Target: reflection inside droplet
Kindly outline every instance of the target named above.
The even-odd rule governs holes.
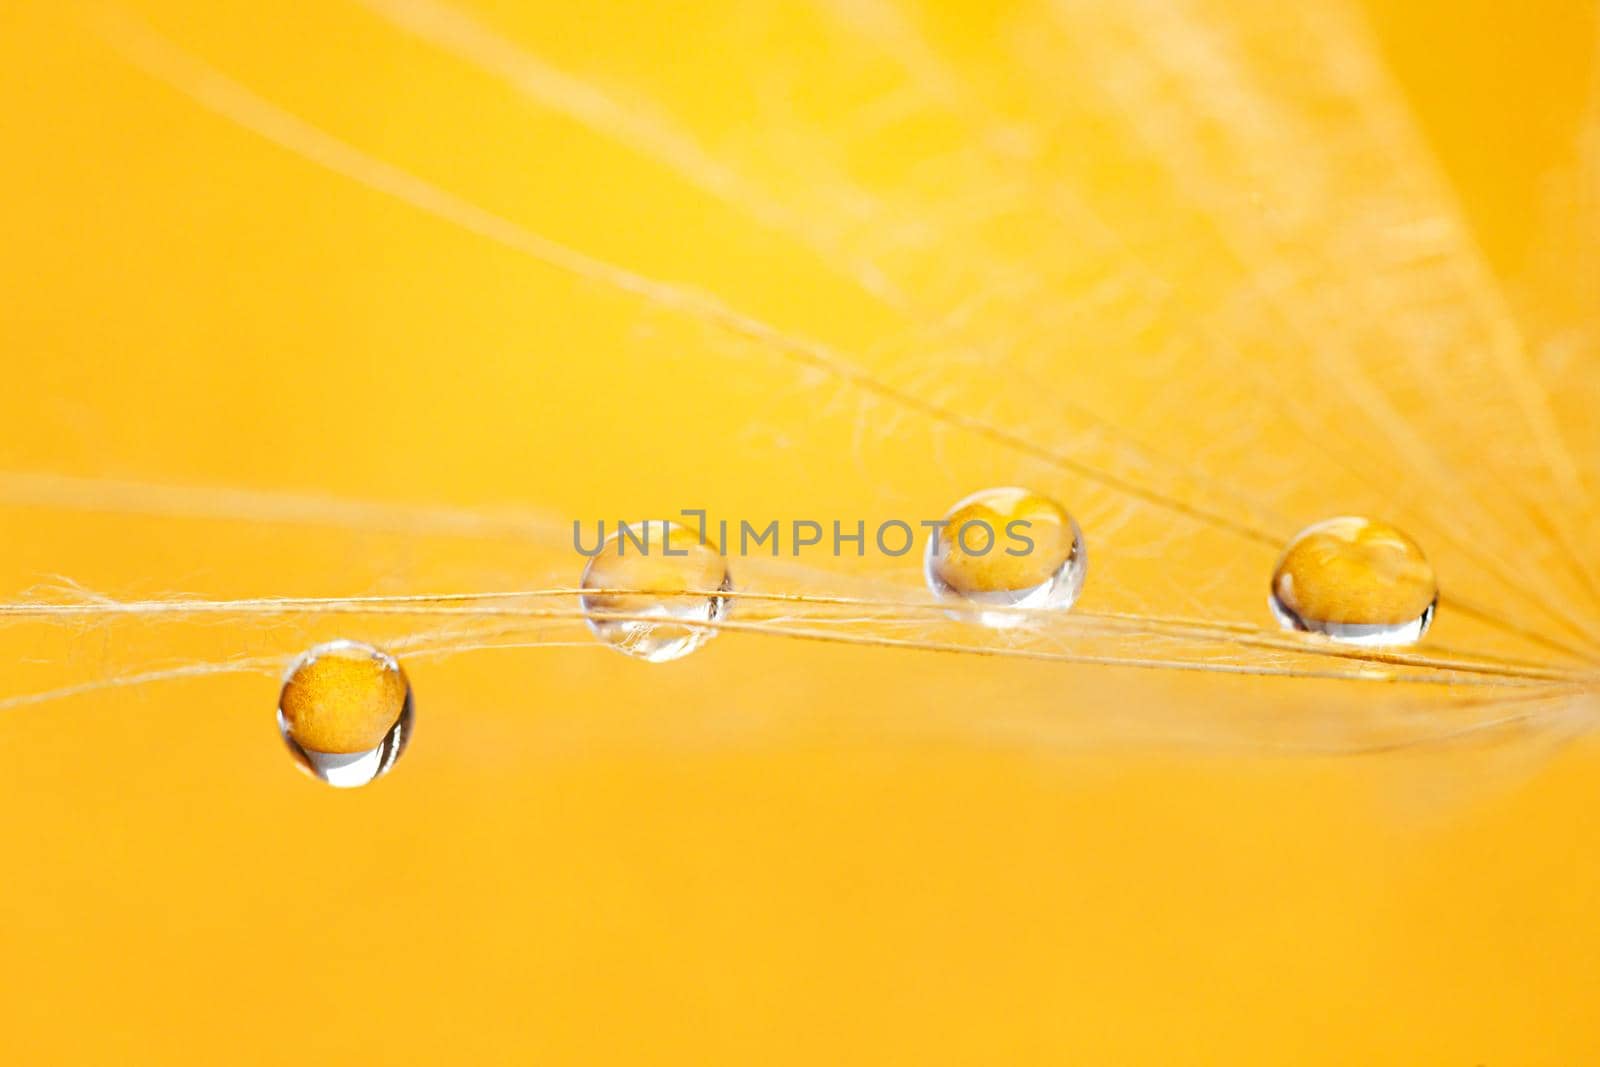
[[[1086,577],[1087,559],[1081,531],[1069,513],[1053,500],[1023,488],[995,488],[977,492],[957,503],[929,539],[924,571],[931,591],[942,600],[972,608],[951,614],[973,618],[996,629],[1026,624],[1026,612],[990,609],[1034,608],[1068,610],[1078,598]]]
[[[280,733],[298,764],[312,776],[334,787],[347,788],[365,785],[388,773],[405,749],[414,725],[413,693],[403,670],[393,657],[372,646],[353,641],[341,640],[313,647],[296,660],[287,671],[279,702],[277,720]]]
[[[727,615],[732,581],[725,559],[714,547],[701,541],[695,532],[677,523],[657,520],[628,524],[607,540],[586,567],[580,584],[584,591],[581,600],[590,629],[601,639],[626,654],[652,662],[665,662],[686,656],[716,634],[715,627],[684,625],[697,622],[717,622]]]

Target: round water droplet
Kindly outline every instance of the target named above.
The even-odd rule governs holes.
[[[588,564],[582,578],[582,604],[589,626],[597,636],[624,653],[652,662],[664,662],[684,657],[715,635],[715,628],[685,625],[696,622],[715,622],[727,616],[732,580],[724,557],[712,546],[702,542],[694,531],[673,522],[655,520],[626,525],[605,542]]]
[[[1086,581],[1087,559],[1081,531],[1069,513],[1052,499],[1022,488],[995,488],[977,492],[957,503],[930,538],[925,561],[926,578],[932,592],[942,599],[977,608],[976,619],[993,628],[1008,628],[1027,622],[1023,612],[982,610],[986,608],[1071,608]],[[957,617],[971,617],[971,611],[962,611]]]
[[[276,717],[281,734],[299,765],[317,779],[339,788],[364,786],[387,773],[406,748],[413,726],[413,698],[406,675],[395,658],[373,647],[355,641],[339,640],[314,647],[295,660],[286,674]]]
[[[1312,525],[1299,533],[1288,545],[1273,574],[1269,605],[1283,628],[1323,634],[1343,643],[1371,646],[1405,645],[1419,641],[1431,624],[1438,598],[1437,577],[1419,547],[1399,530],[1384,523],[1360,517],[1339,517]]]

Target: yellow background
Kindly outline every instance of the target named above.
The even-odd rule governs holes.
[[[1168,677],[728,635],[683,662],[655,667],[587,647],[487,652],[413,663],[418,734],[393,775],[370,789],[337,794],[297,775],[274,732],[272,670],[96,692],[0,713],[0,1062],[1029,1063],[1582,1063],[1600,1060],[1599,749],[1535,737],[1507,745],[1317,759],[1206,732],[1214,710],[1279,701],[1284,682]],[[15,0],[0,8],[0,469],[120,482],[248,490],[385,505],[361,520],[277,521],[203,490],[169,515],[71,505],[13,477],[0,513],[0,594],[11,600],[66,579],[105,595],[329,595],[536,587],[575,579],[565,523],[706,507],[729,517],[932,517],[976,486],[1042,478],[1039,466],[877,405],[418,212],[246,132],[127,62],[98,7]],[[536,232],[642,273],[695,286],[979,411],[1050,427],[1058,400],[1143,411],[1152,377],[1070,343],[964,372],[896,343],[892,318],[807,246],[347,2],[143,2],[133,17],[283,108]],[[802,162],[896,82],[864,32],[767,5],[478,4],[483,20],[560,67],[671,114],[807,219],[832,210]],[[1498,280],[1525,281],[1538,266],[1551,176],[1572,166],[1594,59],[1590,5],[1375,2],[1362,16]],[[338,632],[376,639],[424,626],[391,620],[123,622],[0,628],[0,696],[229,655],[279,657]],[[853,174],[899,212],[855,221],[856,232],[903,234],[900,275],[928,306],[949,304],[969,266],[1040,259],[1025,212],[973,243],[916,244],[919,217],[937,236],[960,215],[918,183],[911,161],[955,144],[963,120],[851,137]],[[1147,607],[1172,569],[1240,591],[1235,615],[1264,625],[1264,560],[1201,534],[1118,560],[1090,523],[1090,604]],[[1030,99],[1001,56],[1028,49],[987,5],[939,5],[918,15],[965,99],[1027,118]],[[1109,171],[1091,192],[1160,236],[1168,216],[1132,173]],[[549,537],[430,529],[419,507],[534,520]],[[1307,684],[1292,699],[1335,717],[1364,690]],[[1204,433],[1156,424],[1159,444],[1209,466]],[[1203,16],[1270,28],[1274,5],[1211,5]],[[916,590],[914,560],[841,563]],[[1307,519],[1343,505],[1310,487],[1278,499]],[[1074,508],[1104,526],[1116,507],[1087,488]],[[1128,521],[1130,544],[1170,525],[1141,513]],[[1211,276],[1203,257],[1176,269],[1199,290]],[[1296,729],[1269,705],[1255,730]]]

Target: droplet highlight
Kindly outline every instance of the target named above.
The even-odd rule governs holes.
[[[364,786],[387,774],[405,750],[413,727],[414,710],[411,687],[397,659],[374,647],[356,641],[340,640],[313,647],[293,662],[287,671],[279,700],[277,719],[279,730],[297,764],[314,777],[338,789]]]
[[[972,618],[993,628],[1011,628],[1029,621],[1023,612],[985,609],[1070,609],[1081,592],[1087,573],[1087,556],[1081,531],[1072,516],[1056,501],[1026,488],[1005,487],[982,490],[959,501],[945,517],[945,524],[930,535],[925,560],[925,576],[930,589],[939,599],[963,606],[957,617]]]
[[[1273,574],[1269,605],[1283,628],[1321,634],[1344,643],[1373,647],[1407,645],[1419,641],[1431,625],[1439,598],[1436,575],[1419,547],[1403,533],[1389,524],[1362,517],[1338,517],[1315,524],[1300,532],[1287,546]]]
[[[589,627],[599,638],[625,654],[654,663],[667,662],[688,655],[716,634],[716,628],[692,624],[720,622],[728,613],[732,580],[725,558],[694,531],[674,522],[656,520],[625,525],[606,541],[584,569],[581,602]]]

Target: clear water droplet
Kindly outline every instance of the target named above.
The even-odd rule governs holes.
[[[1418,546],[1394,526],[1362,517],[1339,517],[1317,523],[1300,532],[1287,546],[1274,571],[1268,604],[1283,628],[1318,633],[1344,643],[1367,646],[1395,646],[1415,643],[1426,633],[1432,621],[1439,596],[1435,573]]]
[[[604,641],[626,654],[652,662],[665,662],[686,656],[716,634],[716,628],[685,624],[720,621],[728,614],[732,580],[725,559],[714,547],[701,541],[696,532],[676,523],[654,520],[626,525],[605,542],[586,567],[580,584],[584,591],[581,600],[591,630]]]
[[[277,713],[278,728],[296,762],[312,776],[339,789],[364,786],[388,773],[405,749],[413,728],[414,711],[411,687],[398,661],[383,651],[357,641],[339,640],[313,647],[295,660],[286,673]]]
[[[986,608],[1037,608],[1070,609],[1080,593],[1086,577],[1087,559],[1082,533],[1070,514],[1059,503],[1027,489],[1007,487],[982,490],[958,502],[945,517],[947,524],[930,535],[925,561],[925,574],[930,589],[938,598],[963,605],[967,610],[951,613],[961,617],[976,617],[982,624],[1001,629],[1027,623],[1025,612],[982,610]]]

